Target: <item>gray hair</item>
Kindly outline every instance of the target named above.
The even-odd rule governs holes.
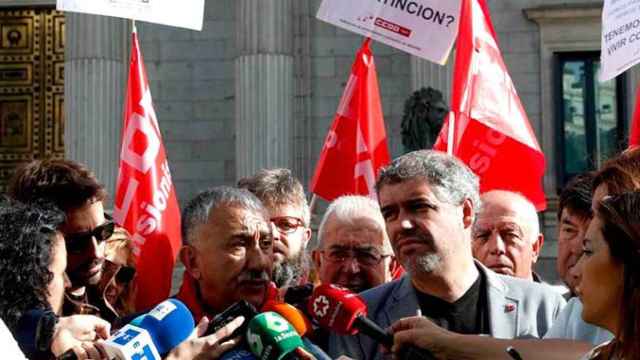
[[[239,188],[245,188],[257,196],[267,207],[293,204],[299,206],[302,210],[302,219],[306,227],[310,227],[310,209],[306,199],[303,186],[298,179],[293,176],[291,170],[284,168],[276,168],[274,169],[262,169],[257,172],[253,176],[240,179],[237,184]]]
[[[186,205],[182,213],[182,220],[181,229],[183,244],[191,244],[193,230],[199,225],[207,223],[211,212],[220,206],[225,205],[232,205],[262,213],[266,212],[265,208],[257,197],[245,189],[241,189],[225,186],[217,186],[202,191]]]
[[[505,190],[492,190],[481,194],[482,204],[479,211],[482,212],[486,205],[491,202],[491,198],[497,196],[502,196],[507,197],[502,201],[507,201],[511,203],[516,202],[520,202],[523,206],[517,216],[524,220],[536,237],[540,234],[540,226],[537,211],[533,203],[521,193]]]
[[[408,153],[393,160],[391,164],[381,170],[376,186],[377,191],[379,196],[381,188],[386,185],[395,184],[415,179],[423,179],[428,183],[439,201],[455,205],[461,205],[465,199],[470,199],[473,204],[474,214],[478,211],[480,202],[479,197],[479,179],[467,166],[458,159],[443,152],[431,150],[421,150]]]
[[[313,249],[321,248],[325,234],[328,220],[333,214],[335,221],[346,224],[350,224],[357,218],[367,217],[375,221],[376,227],[383,235],[383,249],[391,253],[392,250],[386,230],[385,221],[380,211],[379,204],[374,200],[367,197],[355,195],[348,195],[339,197],[332,202],[327,209],[318,228],[317,242],[309,246]]]

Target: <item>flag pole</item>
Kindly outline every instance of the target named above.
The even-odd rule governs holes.
[[[455,126],[455,113],[452,111],[450,111],[449,116],[448,122],[447,147],[447,154],[452,155],[453,155],[454,143],[453,145],[454,140]]]
[[[132,33],[137,33],[136,21],[135,19],[131,19],[132,27]]]

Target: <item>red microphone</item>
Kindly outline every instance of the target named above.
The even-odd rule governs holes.
[[[356,294],[347,289],[331,284],[322,284],[315,289],[307,305],[309,314],[318,322],[320,326],[331,330],[343,335],[354,335],[360,332],[372,338],[372,339],[390,349],[394,343],[393,338],[393,334],[387,332],[374,322],[367,317],[367,304]],[[421,359],[430,360],[435,358],[428,350],[415,348],[417,347],[409,346],[405,348],[400,356],[401,359]]]
[[[315,289],[308,303],[308,313],[323,327],[344,335],[354,335],[361,331],[375,340],[390,348],[393,343],[393,336],[385,331],[367,317],[367,305],[358,295],[344,288],[331,284],[322,284]]]

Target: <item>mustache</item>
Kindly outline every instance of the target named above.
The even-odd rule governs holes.
[[[272,280],[270,275],[267,271],[261,270],[255,270],[251,271],[245,271],[238,275],[237,282],[256,281],[268,281]]]
[[[413,237],[418,239],[433,248],[434,246],[434,240],[431,234],[427,232],[422,231],[416,228],[412,228],[410,229],[404,229],[400,231],[396,237],[396,241],[397,240],[407,237]]]

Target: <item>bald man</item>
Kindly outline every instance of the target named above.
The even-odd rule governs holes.
[[[543,242],[543,236],[540,232],[538,217],[534,205],[523,196],[517,193],[499,190],[484,193],[481,197],[481,207],[472,231],[473,244],[472,248],[474,257],[488,267],[498,273],[539,282],[539,278],[533,271],[533,267],[538,258]]]

